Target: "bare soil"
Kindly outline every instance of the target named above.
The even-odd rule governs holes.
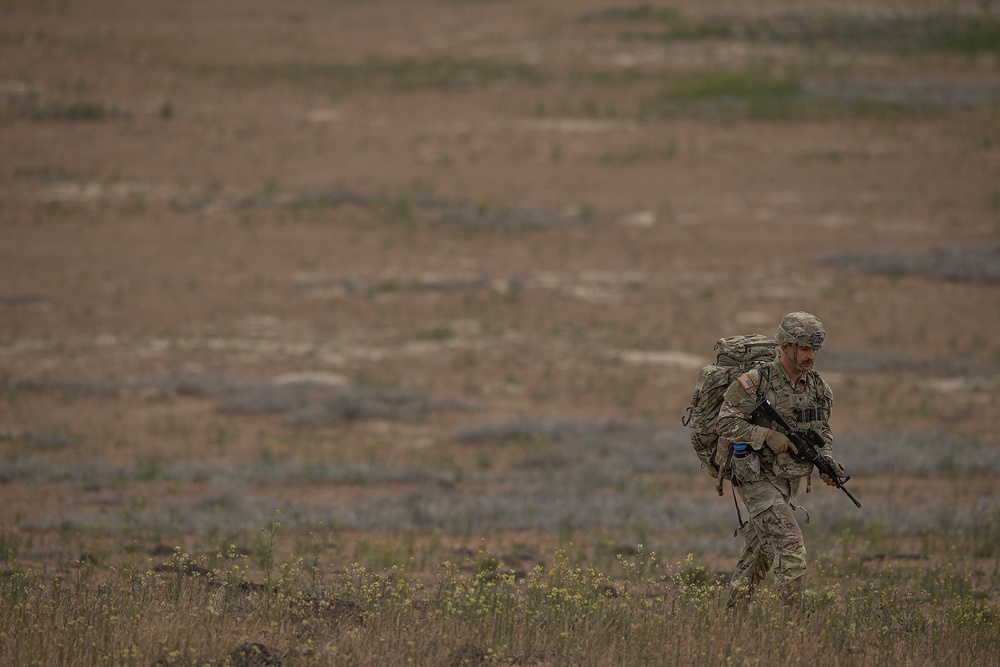
[[[960,52],[726,36],[656,40],[669,21],[629,16],[630,5],[609,2],[448,0],[143,2],[6,1],[0,31],[0,441],[5,534],[18,534],[22,558],[93,549],[72,535],[125,530],[150,543],[171,530],[212,535],[266,522],[277,508],[289,523],[377,530],[383,518],[338,519],[336,507],[393,508],[430,501],[454,508],[548,465],[555,487],[577,453],[571,443],[456,444],[460,428],[508,420],[614,420],[660,423],[673,447],[687,448],[680,418],[717,337],[740,332],[772,333],[784,313],[806,309],[823,319],[829,335],[817,367],[835,390],[834,431],[856,443],[840,455],[848,469],[888,434],[934,435],[992,452],[1000,448],[1000,286],[992,279],[948,280],[923,273],[850,271],[826,261],[837,254],[874,249],[891,258],[966,247],[994,248],[1000,238],[1000,109],[991,96],[1000,84],[998,50]],[[653,114],[643,105],[677,72],[751,71],[761,68],[841,91],[865,83],[918,96],[889,110],[759,117],[718,104]],[[704,472],[620,469],[617,474],[651,494],[723,506]],[[736,26],[797,15],[782,2],[673,2],[677,15],[693,22],[718,18]],[[974,476],[899,483],[960,506],[997,502],[995,470]],[[916,16],[956,11],[954,2],[810,4],[806,18]],[[891,506],[900,489],[889,470],[852,481],[856,494],[876,506]],[[489,525],[552,536],[554,521],[527,515]],[[385,510],[385,529],[440,530],[437,515],[398,519]],[[334,397],[354,403],[330,418]],[[621,491],[597,482],[610,501]]]

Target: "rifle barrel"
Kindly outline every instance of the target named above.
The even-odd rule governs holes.
[[[817,448],[810,441],[805,433],[793,429],[767,398],[763,397],[752,409],[748,416],[759,414],[770,421],[778,424],[785,433],[799,448],[804,460],[811,461],[817,468],[821,467],[817,462],[823,459]],[[846,494],[859,509],[863,506],[844,485],[850,477],[842,478],[831,470],[827,474],[834,480],[835,486]]]

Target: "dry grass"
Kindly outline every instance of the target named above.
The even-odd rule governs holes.
[[[707,665],[760,659],[791,664],[844,662],[855,665],[885,665],[903,653],[915,664],[996,664],[997,611],[988,596],[1000,586],[997,543],[989,554],[975,553],[975,541],[939,542],[919,554],[880,555],[870,560],[853,557],[860,540],[845,538],[841,554],[815,560],[808,593],[790,608],[763,590],[749,608],[726,609],[726,585],[691,554],[671,564],[644,547],[620,550],[605,570],[585,545],[496,556],[484,543],[422,569],[414,559],[386,568],[371,568],[356,562],[343,568],[327,562],[331,552],[321,536],[301,555],[278,560],[281,526],[276,519],[261,529],[264,550],[253,559],[235,549],[195,558],[180,550],[150,558],[135,554],[108,568],[80,559],[68,573],[53,576],[31,571],[9,572],[0,585],[4,591],[3,626],[9,628],[1,657],[9,664],[261,665],[544,664],[558,665],[661,664]],[[449,551],[439,547],[429,555],[440,558]]]
[[[5,512],[0,531],[0,664],[617,664],[997,664],[1000,350],[996,239],[1000,224],[997,20],[987,2],[960,8],[935,0],[847,7],[827,1],[789,12],[754,2],[679,2],[667,9],[590,0],[530,2],[409,1],[140,3],[126,12],[108,0],[7,3],[0,33],[0,478]],[[764,594],[747,614],[726,612],[724,581],[738,554],[732,498],[718,498],[679,424],[699,369],[723,334],[772,332],[781,315],[800,308],[820,315],[830,333],[817,365],[834,390],[833,430],[862,510],[822,485],[807,497],[810,596],[795,610]]]

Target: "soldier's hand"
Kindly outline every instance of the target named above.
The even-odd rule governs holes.
[[[765,439],[765,443],[771,451],[777,454],[790,450],[794,454],[798,453],[796,446],[783,434],[771,429]]]
[[[829,455],[824,455],[824,458],[838,477],[841,478],[844,476],[845,468]],[[836,481],[826,474],[821,474],[820,477],[828,486],[836,486]]]

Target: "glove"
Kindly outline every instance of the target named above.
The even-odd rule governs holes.
[[[783,434],[774,430],[770,430],[765,438],[765,443],[771,451],[777,454],[790,450],[794,454],[798,453],[796,446]]]
[[[844,476],[845,470],[843,466],[833,459],[833,457],[828,455],[824,455],[824,458],[836,474],[838,478],[842,478]],[[821,473],[820,477],[828,486],[836,486],[836,482],[830,476]]]

